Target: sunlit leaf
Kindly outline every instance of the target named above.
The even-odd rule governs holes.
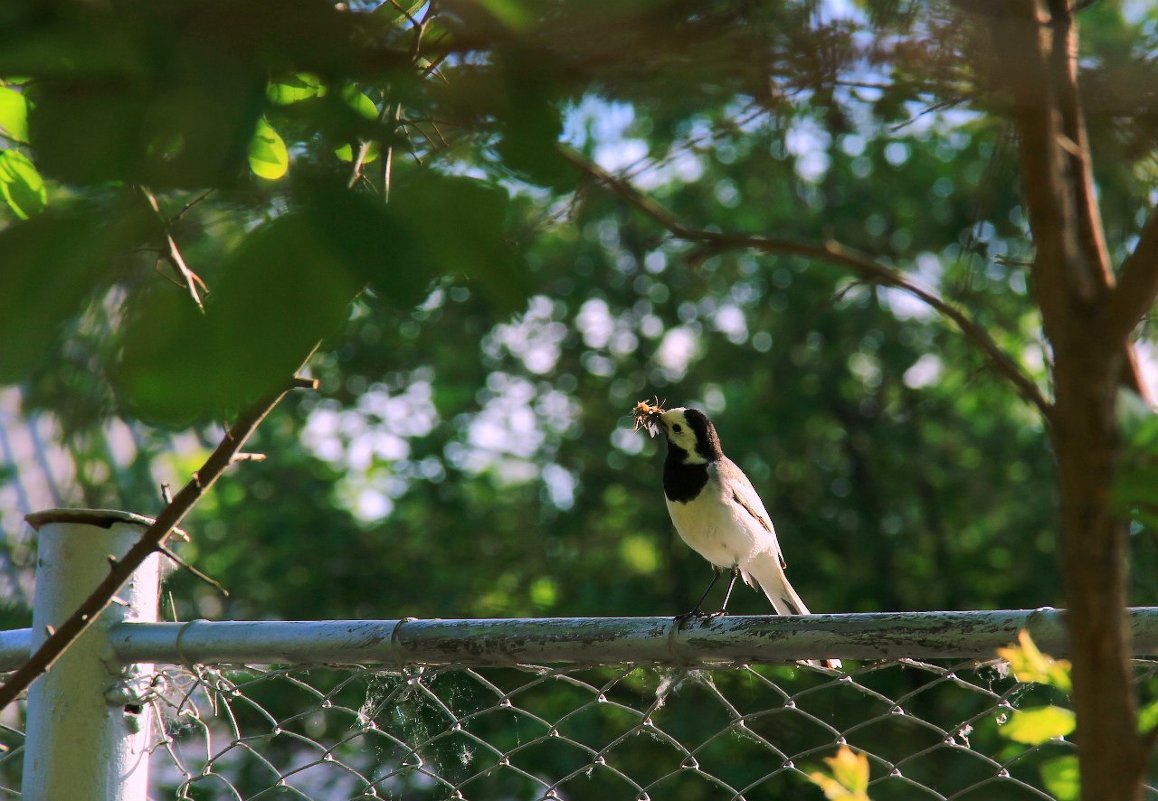
[[[285,144],[281,137],[266,120],[260,119],[250,144],[248,154],[250,167],[254,174],[268,180],[278,180],[286,174],[289,164],[289,155]]]
[[[341,160],[347,162],[353,162],[355,157],[355,151],[348,143],[335,149],[335,155]],[[372,163],[378,159],[380,149],[377,142],[371,142],[367,151],[367,154],[363,161],[364,164]]]
[[[1074,711],[1050,705],[1026,710],[1014,710],[1010,718],[999,730],[1002,736],[1015,742],[1032,745],[1036,745],[1058,737],[1063,737],[1073,732],[1076,726]]]
[[[378,117],[379,109],[372,99],[364,93],[359,90],[355,86],[352,85],[345,87],[342,93],[343,98],[349,106],[355,110],[359,115],[368,119],[374,119]]]
[[[1158,727],[1158,700],[1154,700],[1142,708],[1138,714],[1138,729],[1140,733],[1146,734]]]
[[[1071,688],[1070,663],[1063,659],[1055,659],[1042,653],[1036,646],[1027,630],[1019,631],[1017,645],[997,649],[997,655],[1009,662],[1016,678],[1022,682],[1031,682],[1053,686],[1065,692],[1069,692]]]
[[[867,756],[863,753],[856,753],[846,746],[842,746],[835,756],[825,758],[824,762],[828,765],[828,772],[814,771],[809,774],[808,779],[821,789],[829,801],[870,801],[867,791],[870,774]]]
[[[1040,768],[1043,784],[1052,796],[1058,801],[1076,801],[1080,794],[1080,776],[1078,760],[1076,756],[1068,755],[1042,762]]]
[[[288,105],[324,95],[326,91],[325,85],[315,76],[304,73],[299,73],[285,80],[270,84],[267,88],[267,95],[272,102],[279,105]]]
[[[47,194],[43,179],[32,162],[23,154],[15,150],[0,151],[0,194],[11,209],[20,219],[27,219],[43,210],[47,203]]]
[[[0,86],[0,134],[14,141],[24,143],[28,142],[28,105],[24,94],[4,86]]]

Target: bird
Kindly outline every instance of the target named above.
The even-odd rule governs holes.
[[[770,517],[755,488],[743,471],[725,455],[715,426],[705,413],[693,408],[680,407],[664,410],[657,398],[655,405],[641,402],[634,409],[636,428],[645,427],[651,434],[662,433],[668,446],[663,471],[663,487],[668,512],[681,540],[711,564],[714,576],[692,612],[680,617],[704,616],[701,606],[725,569],[731,572],[731,579],[718,615],[724,615],[737,578],[763,591],[778,615],[808,615],[809,610],[784,573],[787,566]],[[842,666],[839,660],[823,660],[826,666],[837,669]]]

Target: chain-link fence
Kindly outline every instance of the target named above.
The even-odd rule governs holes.
[[[808,777],[843,745],[868,756],[870,799],[1066,799],[1075,744],[1066,736],[1031,745],[1009,737],[1005,729],[1020,709],[1068,703],[1054,688],[1017,681],[1003,660],[892,659],[854,662],[837,672],[799,663],[694,667],[651,664],[597,665],[606,647],[593,640],[581,665],[281,667],[213,664],[159,665],[145,680],[144,704],[133,711],[153,726],[149,799],[551,799],[822,799]],[[19,797],[21,736],[17,719],[0,728],[0,797]],[[1143,700],[1158,698],[1158,660],[1135,660],[1135,676]],[[485,651],[494,622],[478,622],[475,655],[470,657],[471,624],[458,621],[468,663]],[[1153,781],[1145,797],[1158,800]]]
[[[843,744],[869,756],[871,799],[1049,799],[1059,785],[1058,768],[1075,751],[1071,741],[1059,738],[1040,745],[1021,745],[1002,736],[1001,727],[1017,707],[1054,697],[1012,678],[1003,662],[870,662],[838,674],[801,666],[748,665],[716,670],[684,670],[635,665],[578,669],[529,666],[475,669],[412,669],[390,672],[361,669],[280,670],[199,666],[163,673],[152,709],[164,734],[154,758],[155,795],[168,798],[457,799],[820,799],[807,776]],[[1138,680],[1153,685],[1158,662],[1139,662]]]

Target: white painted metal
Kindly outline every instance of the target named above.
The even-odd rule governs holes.
[[[924,658],[994,658],[996,648],[1013,643],[1019,630],[1027,627],[1042,650],[1060,656],[1068,653],[1063,610],[1047,608],[1035,610],[882,613],[798,616],[732,616],[691,621],[676,629],[672,618],[587,618],[377,621],[193,621],[188,623],[126,624],[112,629],[110,642],[121,661],[144,660],[173,663],[332,664],[403,665],[407,664],[492,665],[563,663],[585,664],[635,662],[693,665],[775,662],[832,657],[853,659]],[[1158,655],[1158,607],[1128,609],[1135,656]]]
[[[151,727],[144,696],[153,665],[119,664],[108,643],[108,628],[124,621],[152,622],[158,618],[159,561],[155,555],[146,562],[123,588],[114,602],[29,690],[22,796],[25,801],[146,801]],[[98,510],[53,510],[28,516],[29,523],[38,531],[38,551],[31,648],[36,648],[47,636],[47,628],[66,619],[109,572],[109,557],[122,557],[151,521],[128,513]]]
[[[691,622],[673,632],[673,618],[584,618],[459,620],[193,621],[186,623],[128,623],[113,625],[108,636],[114,659],[119,663],[152,662],[175,664],[356,664],[392,666],[418,664],[502,665],[516,663],[579,663],[652,662],[692,665],[744,662],[779,662],[829,656],[853,659],[926,658],[989,658],[997,648],[1011,643],[1021,628],[1028,628],[1041,649],[1056,656],[1068,655],[1063,610],[1047,608],[1034,610],[833,614],[784,618],[776,616],[733,616]],[[1135,657],[1158,656],[1158,606],[1127,609]],[[31,630],[0,631],[0,670],[13,669],[27,659]]]

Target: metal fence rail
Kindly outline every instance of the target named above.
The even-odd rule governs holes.
[[[1012,643],[1020,630],[1028,630],[1040,648],[1058,657],[1069,654],[1062,609],[1044,608],[1035,610],[837,614],[803,617],[749,616],[697,619],[679,623],[671,617],[430,620],[239,621],[117,624],[109,630],[109,644],[118,662],[297,664],[500,666],[524,664],[603,664],[636,663],[706,667],[756,662],[782,662],[830,657],[848,659],[931,658],[989,658],[1001,647]],[[1128,610],[1135,655],[1158,655],[1158,606]],[[0,632],[0,670],[15,668],[27,658],[32,636],[31,629]]]

